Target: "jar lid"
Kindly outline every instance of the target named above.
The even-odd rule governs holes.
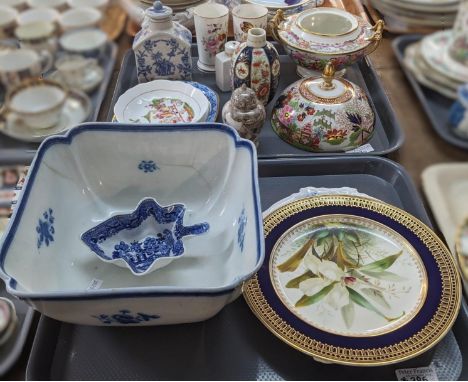
[[[225,45],[225,53],[230,56],[232,55],[240,44],[238,41],[227,41]]]
[[[300,94],[309,101],[318,104],[342,104],[351,100],[355,95],[354,86],[347,80],[340,78],[338,79],[334,78],[335,74],[335,70],[332,64],[329,61],[324,70],[321,78],[309,78],[302,81],[299,87]]]
[[[171,17],[173,13],[172,9],[169,7],[164,5],[159,1],[155,1],[152,7],[148,8],[146,11],[146,15],[150,18],[154,20],[163,20]]]
[[[255,91],[247,87],[245,83],[240,87],[233,91],[231,99],[231,103],[233,107],[242,111],[247,111],[252,110],[256,108],[258,104],[258,100]]]

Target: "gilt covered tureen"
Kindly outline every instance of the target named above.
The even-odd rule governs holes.
[[[343,78],[334,78],[335,71],[332,64],[328,63],[325,68],[322,77],[314,77],[300,80],[289,86],[277,100],[272,113],[272,128],[285,141],[301,149],[318,152],[347,151],[355,148],[369,141],[374,131],[375,114],[364,91],[358,86]]]
[[[384,23],[380,20],[373,27],[364,19],[342,10],[334,8],[321,7],[307,10],[285,18],[283,10],[279,9],[269,24],[272,35],[285,49],[292,59],[298,66],[298,74],[305,78],[312,75],[311,71],[322,71],[327,63],[331,60],[336,70],[341,70],[352,64],[376,49],[382,37]]]

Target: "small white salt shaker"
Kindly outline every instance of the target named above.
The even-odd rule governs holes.
[[[216,55],[215,65],[216,79],[216,83],[219,89],[223,92],[231,91],[232,83],[231,73],[232,57],[233,54],[239,45],[239,42],[235,41],[228,41],[225,45],[225,51],[221,52]]]

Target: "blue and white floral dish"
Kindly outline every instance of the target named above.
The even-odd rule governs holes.
[[[207,117],[206,122],[216,122],[219,112],[219,97],[217,93],[209,87],[203,84],[196,82],[188,81],[189,84],[203,92],[203,93],[207,98],[210,104],[210,110]]]
[[[129,214],[114,216],[85,232],[81,237],[84,243],[100,258],[105,261],[129,268],[137,276],[144,275],[170,264],[173,260],[182,256],[184,252],[184,245],[182,240],[185,236],[202,234],[209,230],[209,223],[196,224],[192,226],[184,226],[183,220],[186,209],[183,204],[176,204],[165,207],[160,206],[153,198],[147,198],[140,202],[135,211]]]
[[[114,113],[117,121],[123,123],[173,124],[182,123],[190,123],[205,122],[210,111],[210,102],[203,92],[188,82],[164,80],[155,80],[153,81],[139,84],[129,89],[119,97],[114,107]]]
[[[251,142],[240,138],[234,129],[222,124],[141,125],[108,123],[89,123],[75,127],[65,135],[50,137],[42,143],[32,164],[0,250],[0,275],[5,281],[9,293],[26,301],[43,314],[61,321],[90,325],[157,325],[194,322],[208,319],[240,295],[242,283],[256,272],[264,258],[264,244],[258,185],[256,150]],[[96,252],[124,258],[133,255],[156,242],[160,247],[148,257],[171,254],[170,259],[179,258],[162,269],[137,277],[126,269],[100,259]],[[123,312],[130,312],[133,320],[117,320]],[[138,260],[133,270],[145,270],[146,265]]]

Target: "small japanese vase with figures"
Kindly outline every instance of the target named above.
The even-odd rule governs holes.
[[[332,64],[328,63],[325,68],[322,77],[313,77],[300,80],[289,86],[277,100],[272,113],[272,126],[274,131],[284,140],[292,145],[304,150],[318,152],[335,152],[346,151],[357,148],[370,140],[374,131],[375,115],[373,110],[364,91],[356,85],[342,78],[334,78],[335,71]]]
[[[153,6],[147,9],[145,13],[145,19],[142,24],[142,28],[135,37],[133,47],[136,61],[138,80],[141,83],[152,81],[158,79],[181,80],[191,80],[192,74],[192,63],[191,52],[192,34],[188,29],[172,20],[172,9],[163,5],[160,1],[155,1]]]
[[[264,29],[260,28],[251,28],[248,32],[247,41],[239,46],[233,57],[233,64],[232,68],[233,72],[233,89],[240,88],[243,84],[255,91],[257,97],[260,102],[265,105],[273,99],[278,86],[280,74],[280,63],[278,53],[271,43],[266,41],[266,33]]]

